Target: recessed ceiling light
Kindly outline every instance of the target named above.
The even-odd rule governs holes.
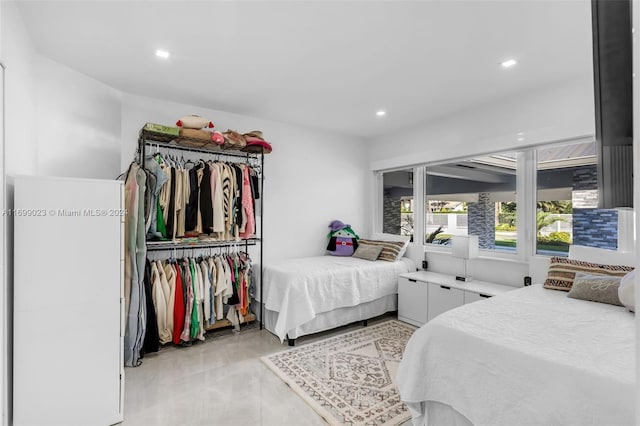
[[[523,136],[524,134],[524,132],[521,132],[517,133],[517,136]]]
[[[517,140],[521,142],[522,141],[524,141],[524,138],[523,137],[519,137]]]
[[[504,68],[509,68],[515,66],[517,63],[518,62],[514,59],[509,59],[502,62],[501,61],[501,66]]]
[[[380,110],[376,112],[376,115],[379,117],[385,116],[386,115],[386,111],[382,110]]]
[[[171,54],[167,51],[159,49],[157,49],[155,53],[156,56],[161,58],[164,59],[168,59],[170,55]]]

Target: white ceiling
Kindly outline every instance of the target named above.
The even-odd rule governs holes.
[[[387,134],[437,117],[572,79],[591,75],[590,1],[586,0],[562,1],[436,1],[412,2],[258,1],[194,2],[178,1],[20,1],[20,8],[38,52],[120,90],[194,105],[323,129],[366,138]],[[507,71],[498,66],[502,60],[513,57],[520,63]],[[154,56],[157,47],[171,51],[171,58],[166,62]],[[387,116],[379,119],[374,113],[379,109],[387,109]]]

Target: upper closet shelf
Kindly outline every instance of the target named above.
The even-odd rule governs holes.
[[[216,155],[223,155],[228,157],[249,158],[253,158],[257,159],[261,157],[262,152],[247,152],[231,149],[224,149],[219,146],[209,143],[203,140],[181,136],[174,136],[148,131],[143,128],[140,132],[140,141],[149,146],[155,146],[161,148],[174,149],[195,152],[199,152]],[[252,147],[253,151],[260,148]]]

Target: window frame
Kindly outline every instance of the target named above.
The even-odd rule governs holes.
[[[528,245],[531,251],[531,256],[551,258],[555,255],[537,254],[537,229],[536,220],[538,196],[537,194],[538,188],[537,182],[538,170],[538,150],[557,148],[570,145],[593,143],[598,144],[594,136],[585,136],[542,144],[529,147],[528,149],[532,151],[531,178],[533,185],[533,189],[531,193],[531,205],[530,212],[532,216],[530,224],[531,236],[531,240]],[[596,164],[599,164],[599,158],[600,152],[596,149]],[[618,235],[618,241],[621,239]]]
[[[586,136],[551,142],[479,153],[473,155],[417,164],[409,164],[402,166],[373,171],[374,177],[373,191],[374,209],[372,232],[382,232],[383,186],[383,174],[387,172],[412,169],[414,176],[413,184],[414,208],[413,212],[414,230],[414,243],[425,247],[425,252],[444,253],[451,253],[451,247],[426,244],[423,237],[421,242],[415,241],[415,235],[425,235],[426,223],[425,207],[426,197],[426,168],[458,161],[465,161],[482,156],[497,155],[507,152],[516,154],[516,196],[517,210],[516,229],[516,253],[509,253],[496,250],[480,249],[479,258],[521,262],[526,261],[533,256],[550,257],[545,255],[536,254],[536,231],[537,173],[537,150],[581,143],[595,142],[595,136]]]

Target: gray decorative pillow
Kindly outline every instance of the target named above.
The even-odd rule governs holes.
[[[352,256],[363,259],[373,261],[377,260],[377,259],[384,247],[375,245],[364,244],[360,243],[355,251]]]
[[[622,277],[583,274],[578,272],[575,276],[572,287],[567,296],[573,298],[609,304],[623,306],[618,295],[618,291]]]
[[[361,244],[379,246],[383,247],[377,260],[383,260],[391,262],[395,262],[399,259],[399,255],[405,244],[405,242],[391,241],[369,240],[367,239],[362,239],[358,241],[359,246]]]

